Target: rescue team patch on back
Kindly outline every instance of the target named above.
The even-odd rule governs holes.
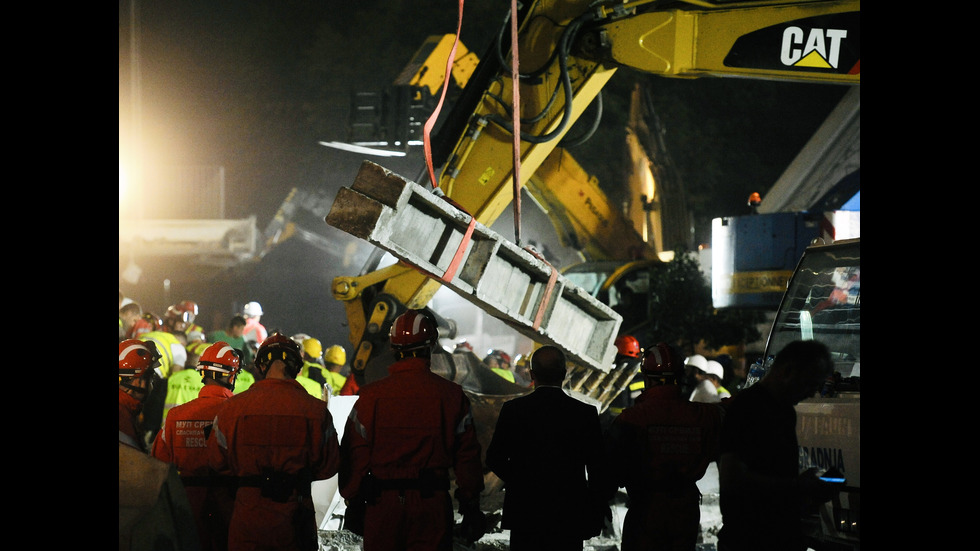
[[[839,74],[860,74],[860,12],[849,12],[801,19],[764,28],[739,37],[725,58],[724,64],[729,67],[786,70],[800,69],[811,73],[814,69]]]
[[[213,420],[183,420],[175,422],[175,431],[174,446],[177,448],[205,448],[207,436],[206,429],[212,425]]]
[[[286,446],[301,447],[307,445],[308,423],[307,418],[291,415],[245,415],[242,419],[240,428],[237,432],[243,445],[269,447]]]
[[[702,452],[703,431],[700,427],[692,426],[688,427],[678,426],[659,426],[655,425],[647,428],[647,437],[651,450],[660,454],[662,460],[668,460],[688,456],[699,456]]]
[[[407,431],[429,433],[438,433],[438,430],[433,431],[433,420],[442,420],[442,410],[438,401],[433,397],[423,397],[401,396],[396,399],[382,398],[377,401],[377,428],[381,430],[388,429],[394,431]],[[409,410],[413,415],[405,415]]]

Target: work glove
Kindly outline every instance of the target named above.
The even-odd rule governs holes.
[[[459,511],[463,518],[461,522],[455,528],[455,535],[466,542],[468,544],[472,544],[478,540],[487,533],[487,524],[485,514],[480,510],[478,500],[474,503],[464,504],[461,503]]]

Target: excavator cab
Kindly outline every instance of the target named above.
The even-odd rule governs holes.
[[[625,263],[621,261],[596,261],[579,263],[565,269],[563,273],[570,281],[586,290],[601,302],[608,305],[623,318],[620,328],[620,334],[643,335],[648,332],[651,318],[650,284],[652,272],[663,268],[664,263],[658,260],[649,259],[633,261]]]

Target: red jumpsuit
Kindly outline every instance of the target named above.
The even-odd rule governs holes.
[[[119,391],[119,441],[132,447],[140,450],[145,451],[143,446],[141,432],[138,427],[140,412],[142,408],[142,402],[120,388]]]
[[[648,550],[691,550],[695,548],[700,528],[700,492],[696,484],[704,475],[709,464],[718,458],[723,410],[719,404],[689,402],[678,385],[658,385],[647,388],[637,399],[635,405],[627,408],[615,419],[607,434],[607,444],[611,464],[621,466],[612,473],[619,487],[625,487],[629,498],[629,508],[624,521],[621,551]]]
[[[183,482],[196,522],[202,551],[224,551],[227,547],[228,528],[235,498],[234,488],[230,485],[231,479],[212,476],[208,461],[206,440],[217,411],[233,394],[231,390],[216,384],[206,384],[199,392],[197,398],[172,408],[167,415],[163,429],[159,432],[152,449],[152,455],[162,461],[175,464]]]
[[[264,379],[254,383],[248,390],[227,400],[218,412],[207,443],[209,464],[216,472],[238,477],[239,487],[229,528],[229,550],[317,550],[319,546],[311,486],[311,481],[328,479],[337,473],[339,465],[339,445],[332,418],[325,401],[312,397],[296,380]]]
[[[481,449],[472,420],[469,400],[459,385],[431,372],[428,359],[410,358],[397,361],[390,367],[388,376],[362,387],[346,424],[342,446],[343,461],[339,479],[340,494],[353,500],[360,490],[369,499],[364,520],[364,550],[452,550],[453,511],[449,488],[449,469],[453,470],[457,487],[457,497],[462,502],[478,502],[483,486]]]

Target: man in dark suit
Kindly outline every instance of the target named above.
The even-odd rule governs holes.
[[[553,346],[542,346],[531,356],[529,369],[534,382],[534,392],[508,401],[502,406],[492,439],[487,449],[486,464],[506,485],[501,528],[510,530],[510,550],[514,551],[550,549],[554,551],[583,550],[583,541],[600,534],[606,518],[610,517],[607,496],[601,494],[602,480],[607,477],[602,450],[602,436],[597,408],[567,395],[562,387],[566,374],[566,361],[561,350]]]

